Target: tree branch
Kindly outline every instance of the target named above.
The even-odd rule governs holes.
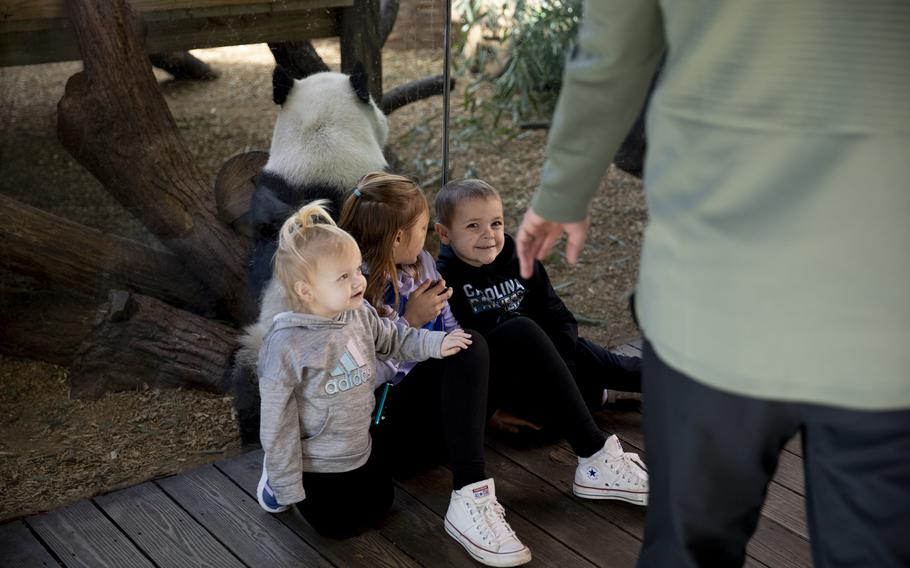
[[[246,292],[246,242],[218,219],[210,184],[194,161],[161,94],[143,48],[140,19],[124,0],[66,0],[67,15],[77,38],[85,69],[70,78],[58,107],[58,137],[70,153],[98,179],[110,193],[145,225],[165,245],[181,258],[233,318],[243,320],[250,309]]]
[[[26,205],[0,194],[0,263],[11,270],[43,279],[72,290],[93,296],[112,287],[126,288],[159,298],[175,305],[190,307],[198,311],[209,311],[213,305],[211,296],[174,253],[155,250],[137,242],[110,235]]]
[[[406,105],[429,97],[443,94],[444,90],[444,79],[443,75],[436,75],[419,79],[394,88],[385,93],[383,96],[382,111],[387,115]],[[450,79],[449,91],[455,88],[455,79]]]
[[[269,48],[278,64],[290,73],[292,77],[300,79],[318,72],[329,71],[330,69],[322,59],[310,41],[306,40],[298,41],[274,42],[268,44]]]
[[[380,21],[379,25],[380,45],[384,46],[395,25],[399,9],[399,0],[381,0],[380,11]]]

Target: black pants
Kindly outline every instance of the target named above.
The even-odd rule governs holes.
[[[604,389],[628,392],[641,392],[641,373],[642,363],[640,358],[620,355],[611,352],[607,349],[584,338],[579,338],[576,344],[574,364],[570,369],[588,408],[593,412],[602,406]]]
[[[546,333],[531,318],[517,317],[504,322],[486,334],[490,351],[491,407],[508,410],[531,421],[554,429],[568,441],[577,455],[587,457],[599,451],[605,443],[604,434],[594,422],[571,373]]]
[[[486,342],[481,334],[468,330],[472,337],[472,344],[468,349],[443,359],[431,359],[417,364],[399,384],[390,387],[386,400],[386,409],[381,424],[372,430],[374,451],[381,454],[395,476],[407,476],[446,459],[453,471],[453,484],[456,489],[486,478],[483,452],[484,432],[487,417],[487,407],[489,372],[489,354]]]
[[[311,526],[323,536],[341,539],[355,536],[376,525],[385,515],[391,506],[394,496],[394,489],[391,478],[381,459],[377,459],[377,453],[373,452],[365,465],[355,470],[339,473],[323,473],[303,472],[303,483],[307,499],[297,504],[298,509]]]
[[[850,411],[826,406],[763,400],[725,393],[695,381],[665,364],[646,342],[644,352],[644,427],[650,483],[650,496],[644,543],[638,567],[742,566],[747,542],[757,526],[763,501],[783,446],[797,432],[801,433],[804,456],[807,511],[814,563],[817,568],[848,566],[885,568],[910,566],[910,410],[887,412]]]

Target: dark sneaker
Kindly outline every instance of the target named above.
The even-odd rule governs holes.
[[[270,513],[280,513],[288,510],[289,506],[279,504],[273,491],[268,482],[268,477],[265,464],[265,457],[264,457],[261,477],[258,484],[257,491],[257,499],[261,507],[266,511]]]

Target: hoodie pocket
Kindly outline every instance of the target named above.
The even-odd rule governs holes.
[[[325,412],[325,414],[321,421],[315,423],[304,420],[304,435],[301,439],[305,442],[309,442],[315,440],[324,433],[332,415],[332,408],[328,407]],[[315,428],[311,426],[315,424]]]

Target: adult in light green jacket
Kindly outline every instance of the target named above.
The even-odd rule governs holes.
[[[910,3],[905,0],[770,0],[762,2],[739,0],[588,0],[577,48],[568,61],[539,185],[516,238],[526,277],[563,231],[568,232],[567,257],[573,262],[582,249],[588,224],[588,207],[611,157],[638,113],[661,53],[668,57],[647,115],[648,152],[644,177],[649,213],[635,303],[645,337],[644,414],[652,494],[640,566],[741,565],[783,443],[800,431],[805,461],[808,518],[816,566],[910,566],[910,292]]]

